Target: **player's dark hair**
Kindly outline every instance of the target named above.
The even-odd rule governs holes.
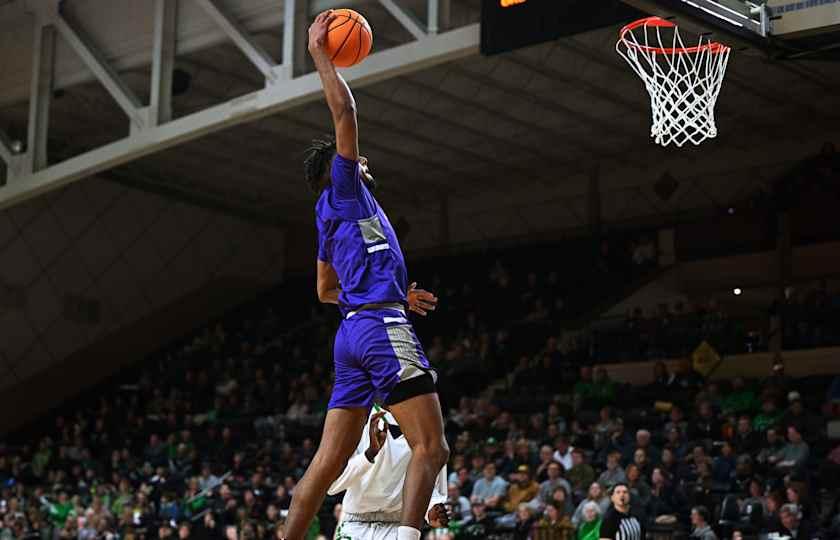
[[[327,176],[333,159],[337,153],[336,142],[333,136],[328,135],[321,139],[314,139],[305,153],[304,166],[304,178],[307,185],[314,194],[318,195],[326,185],[323,179]],[[362,179],[369,190],[374,192],[378,186],[375,179],[363,176]]]
[[[304,162],[304,179],[307,185],[313,193],[318,194],[324,186],[323,179],[326,175],[336,153],[336,143],[334,137],[328,136],[322,139],[314,139],[306,151]]]

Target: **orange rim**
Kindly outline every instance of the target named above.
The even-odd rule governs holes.
[[[731,48],[719,42],[712,42],[702,45],[691,47],[668,48],[654,47],[639,44],[626,38],[627,34],[640,27],[645,27],[676,28],[678,25],[659,17],[653,16],[635,21],[623,27],[620,33],[620,40],[629,48],[640,50],[645,52],[668,55],[687,54],[694,54],[707,51],[713,54],[727,53]]]

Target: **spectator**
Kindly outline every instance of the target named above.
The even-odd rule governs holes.
[[[753,427],[756,431],[761,432],[767,431],[771,427],[775,425],[780,421],[782,414],[778,411],[775,398],[771,397],[765,397],[762,402],[762,408],[760,413],[753,419]]]
[[[817,415],[813,413],[806,413],[799,391],[789,392],[788,398],[789,402],[789,408],[782,416],[780,421],[783,426],[795,426],[805,439],[815,436],[820,431],[822,423],[822,419]]]
[[[787,428],[788,442],[780,451],[770,456],[769,461],[775,468],[786,473],[792,470],[797,470],[803,467],[807,460],[809,455],[809,449],[808,444],[803,441],[802,436],[796,426],[792,425]]]
[[[668,477],[661,468],[655,468],[651,475],[651,495],[645,511],[645,515],[653,521],[662,516],[673,516],[675,522],[677,516],[680,512],[684,502]]]
[[[582,498],[585,491],[592,483],[595,478],[595,471],[586,461],[585,453],[582,449],[576,448],[572,451],[572,466],[566,476],[571,486],[571,493],[578,498]]]
[[[648,459],[647,452],[641,448],[637,448],[633,455],[633,464],[638,468],[640,473],[643,477],[647,477],[651,474],[653,467],[651,463]]]
[[[483,471],[483,477],[477,480],[474,485],[471,496],[472,503],[481,502],[482,504],[479,508],[483,513],[488,508],[494,509],[501,507],[507,493],[508,485],[502,478],[496,475],[496,468],[493,462],[485,464]]]
[[[495,530],[494,519],[488,515],[486,506],[483,501],[477,499],[472,502],[472,514],[470,518],[462,524],[461,534],[466,538],[484,539],[491,535]]]
[[[597,502],[587,500],[582,502],[582,519],[577,528],[577,540],[600,540],[600,530],[602,519],[601,515],[602,511],[601,507]]]
[[[558,487],[562,487],[567,493],[571,492],[571,486],[562,476],[563,467],[557,462],[552,462],[548,468],[548,478],[540,486],[538,498],[538,502],[540,506],[540,510],[551,500],[554,492]]]
[[[774,428],[769,428],[766,433],[766,441],[761,450],[760,450],[756,459],[759,464],[763,466],[770,467],[773,465],[771,457],[772,458],[781,452],[785,445],[784,441],[778,434],[777,430]]]
[[[448,498],[446,502],[450,514],[450,518],[454,521],[465,521],[471,516],[471,506],[469,500],[462,495],[458,485],[454,483],[450,483],[448,486]]]
[[[779,513],[781,525],[771,532],[777,532],[780,536],[789,538],[792,540],[798,540],[813,539],[814,537],[809,523],[801,519],[799,515],[797,506],[792,504],[785,504],[780,508]]]
[[[758,432],[753,431],[749,416],[743,415],[738,418],[736,431],[731,442],[736,452],[740,454],[755,455],[759,450],[761,443]]]
[[[523,503],[518,506],[514,531],[514,540],[529,540],[530,538],[533,527],[536,520],[530,507],[527,504]]]
[[[569,517],[564,511],[562,506],[554,502],[549,502],[546,506],[544,514],[541,520],[534,525],[534,529],[543,537],[549,537],[564,538],[569,532],[574,530]]]
[[[712,477],[714,482],[728,491],[735,478],[736,468],[736,460],[732,444],[725,440],[721,447],[719,456],[714,459],[712,471]]]
[[[651,432],[645,429],[639,429],[636,434],[636,449],[641,449],[645,451],[647,462],[653,464],[659,463],[661,459],[661,451],[651,443]]]
[[[601,484],[597,482],[593,482],[589,487],[586,498],[581,501],[575,511],[571,519],[574,526],[578,528],[581,524],[583,519],[583,512],[587,503],[595,503],[599,508],[599,516],[604,514],[610,505],[610,499],[605,494]]]
[[[691,523],[693,528],[691,538],[698,538],[702,540],[717,540],[717,537],[709,524],[710,515],[708,509],[702,506],[697,506],[692,509],[691,514]]]
[[[568,437],[561,435],[555,439],[555,450],[553,456],[553,460],[559,463],[563,466],[565,471],[569,470],[573,467],[572,448],[569,443]]]
[[[548,445],[541,445],[539,453],[539,463],[535,472],[535,477],[537,481],[542,482],[548,478],[548,467],[553,461],[553,448]]]
[[[759,405],[757,394],[752,389],[747,387],[743,377],[735,377],[732,381],[732,387],[723,401],[721,405],[721,411],[724,415],[741,414],[752,414],[758,409]]]
[[[512,513],[516,511],[521,504],[532,500],[539,494],[540,486],[531,477],[528,465],[520,465],[517,469],[516,473],[511,477],[512,482],[507,494],[507,499],[504,505],[505,510]]]
[[[631,504],[640,514],[647,507],[651,497],[651,490],[647,483],[642,476],[640,469],[636,464],[632,463],[627,466],[625,473],[627,478],[627,483],[631,496]]]
[[[613,486],[627,482],[627,477],[624,470],[620,466],[621,452],[615,451],[608,455],[606,469],[601,474],[598,479],[598,482],[606,489],[611,489]]]

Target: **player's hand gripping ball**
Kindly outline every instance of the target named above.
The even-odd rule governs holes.
[[[370,25],[362,15],[352,9],[337,9],[326,11],[317,16],[310,29],[310,49],[313,45],[321,47],[337,67],[350,67],[363,61],[371,51],[373,38]]]

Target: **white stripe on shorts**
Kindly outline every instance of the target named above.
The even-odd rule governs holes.
[[[424,374],[425,370],[422,367],[417,349],[417,344],[410,326],[406,325],[395,325],[386,327],[388,338],[401,367],[398,378],[402,381]]]

